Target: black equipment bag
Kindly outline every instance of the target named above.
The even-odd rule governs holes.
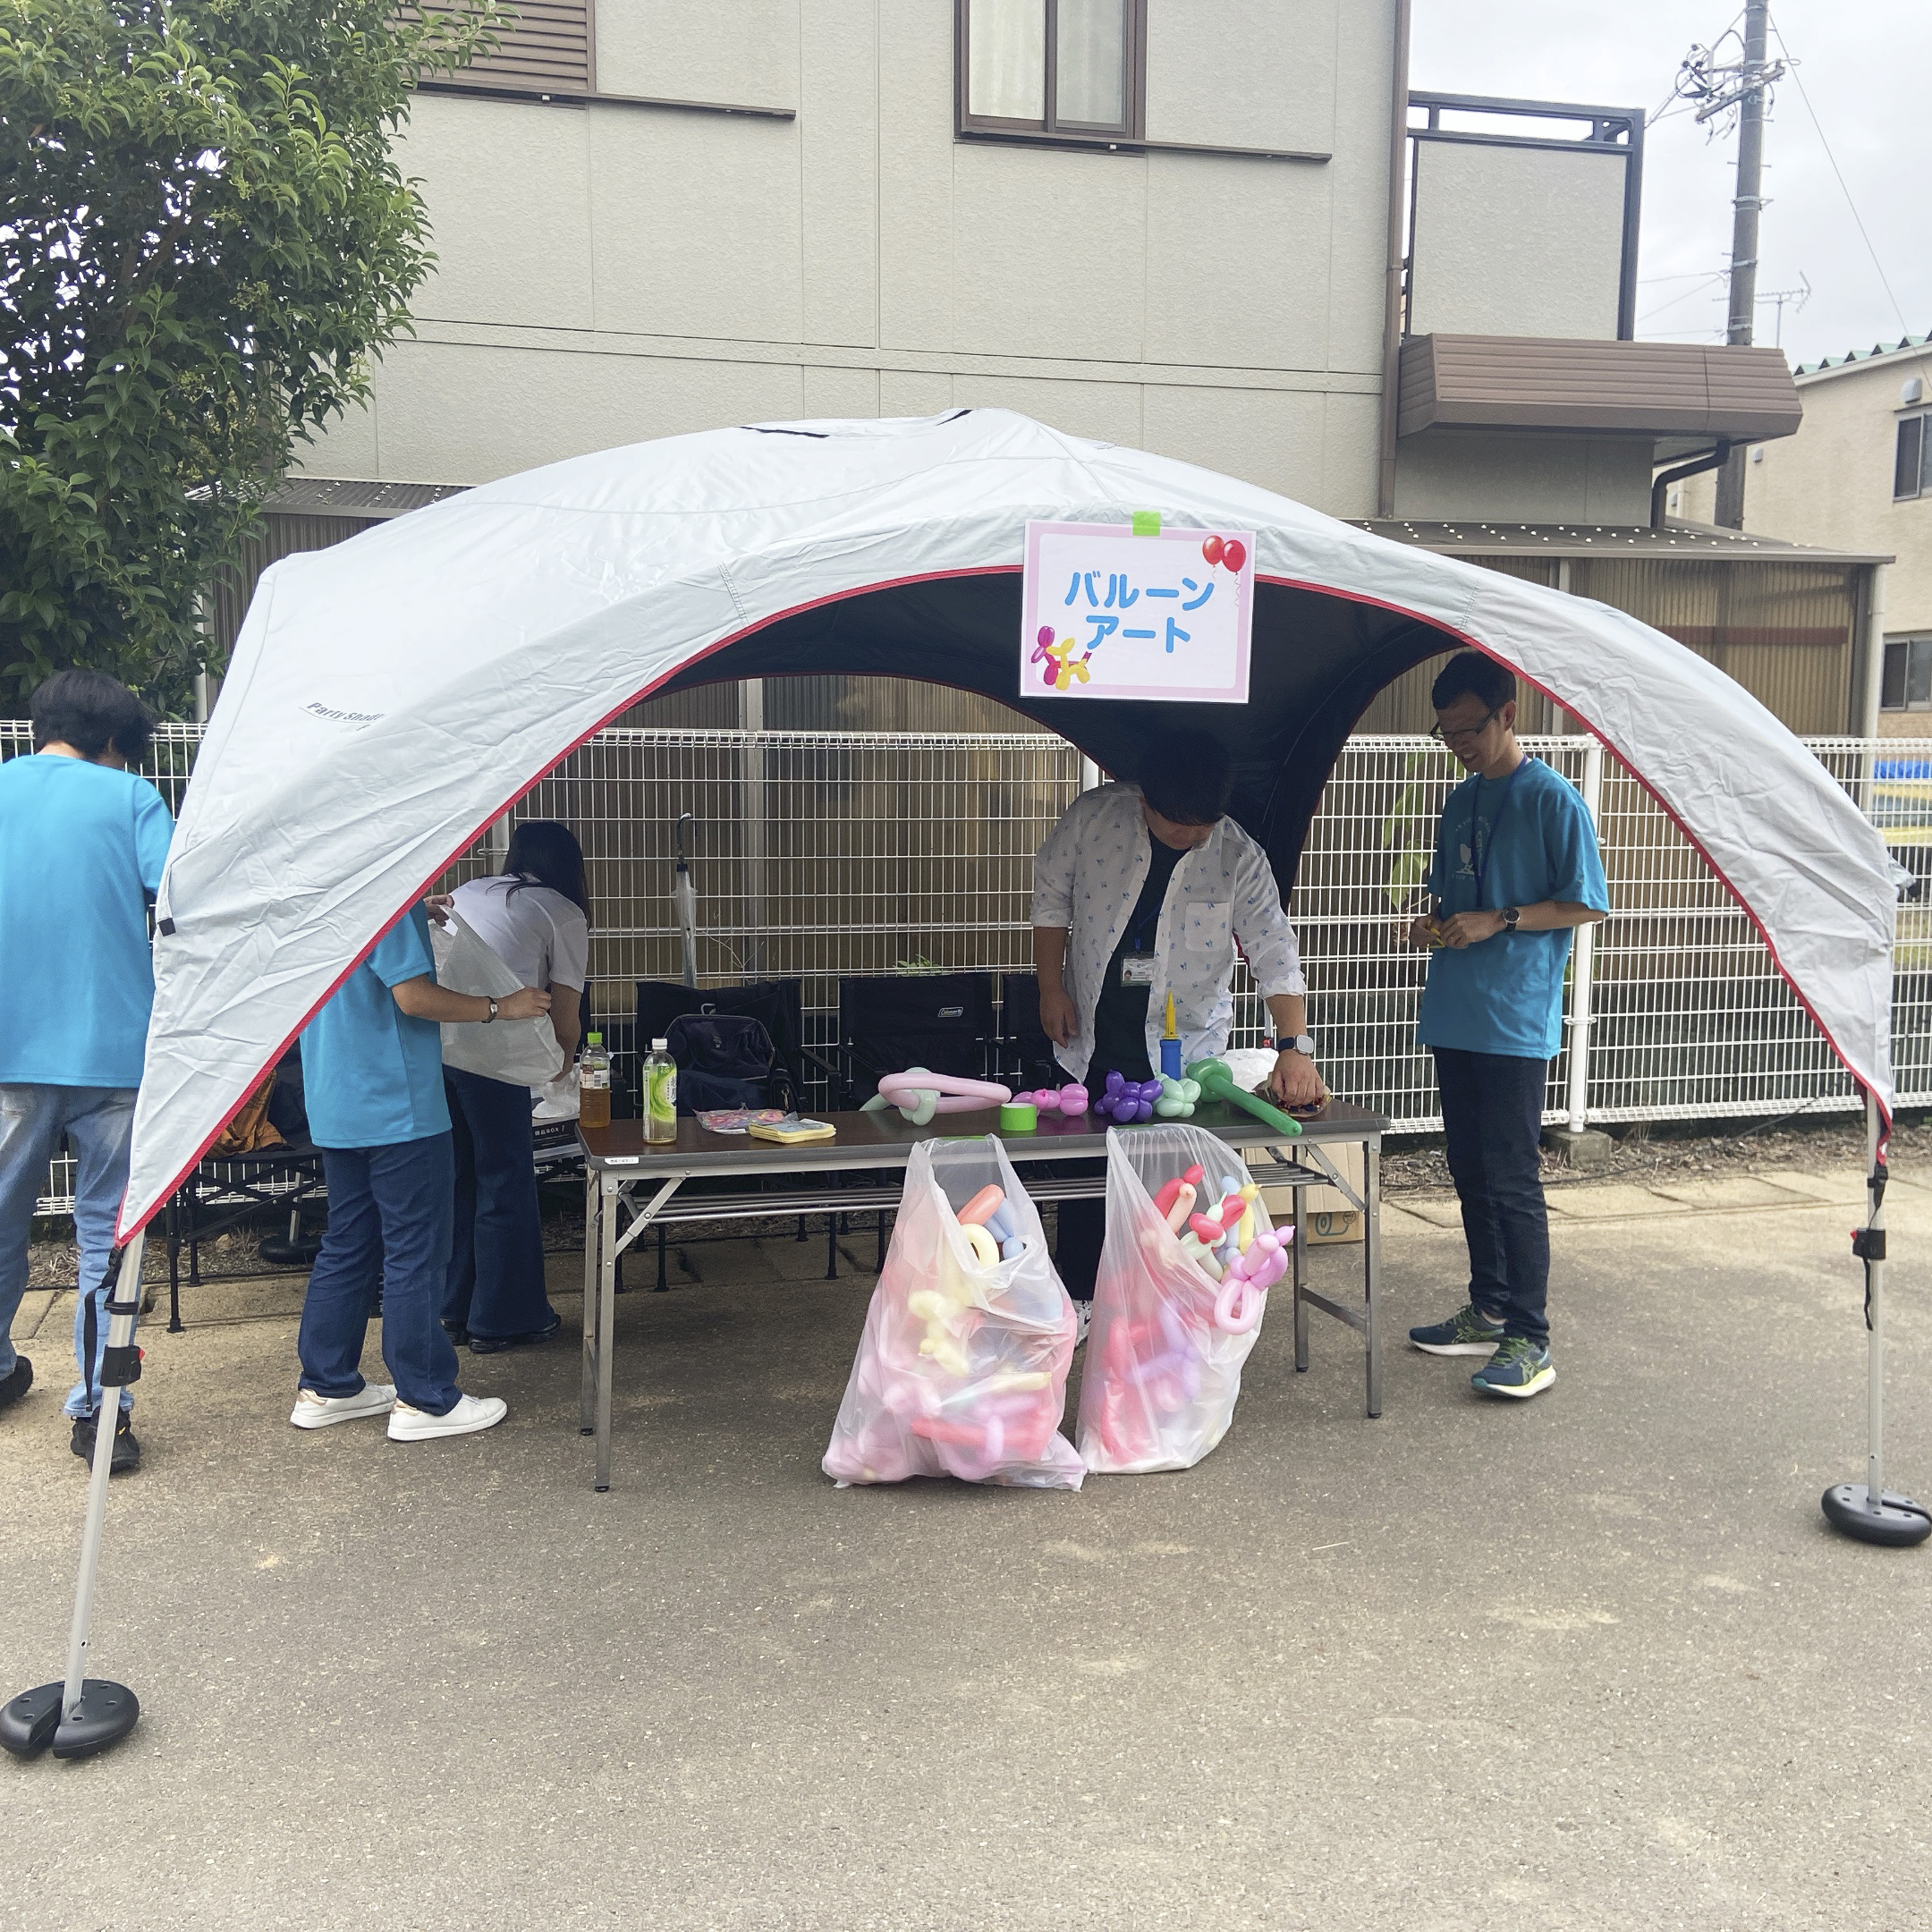
[[[794,1097],[802,1093],[805,1080],[802,1016],[802,981],[795,978],[696,988],[664,981],[637,981],[636,1031],[639,1055],[648,1051],[652,1038],[669,1038],[670,1027],[679,1017],[702,1014],[744,1015],[758,1020],[765,1028]],[[760,1099],[753,1105],[779,1104]]]
[[[756,1018],[706,1011],[673,1020],[665,1035],[667,1048],[678,1069],[677,1112],[684,1115],[717,1109],[746,1107],[796,1107],[795,1091],[766,1027]]]

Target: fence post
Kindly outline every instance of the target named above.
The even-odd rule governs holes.
[[[1594,925],[1587,923],[1575,929],[1570,995],[1568,1086],[1568,1129],[1573,1135],[1584,1132],[1588,1123],[1591,1028]],[[1603,753],[1600,742],[1592,736],[1586,746],[1581,792],[1594,828],[1599,826]]]

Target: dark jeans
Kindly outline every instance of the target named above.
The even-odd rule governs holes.
[[[1437,1047],[1434,1050],[1445,1128],[1446,1159],[1459,1196],[1470,1263],[1470,1300],[1479,1311],[1504,1323],[1505,1334],[1546,1345],[1549,1334],[1546,1311],[1549,1258],[1546,1210],[1540,1179],[1539,1143],[1549,1063],[1527,1057],[1480,1054]]]
[[[537,1334],[555,1326],[559,1318],[547,1300],[538,1201],[533,1161],[531,1101],[528,1089],[455,1069],[445,1069],[453,1131],[455,1172],[453,1233],[442,1314],[479,1338],[496,1339]]]
[[[1089,1301],[1095,1294],[1097,1269],[1105,1241],[1106,1205],[1102,1198],[1060,1201],[1058,1205],[1055,1264],[1070,1297],[1076,1301]],[[1053,1178],[1080,1178],[1106,1172],[1105,1161],[1070,1162],[1051,1164]]]
[[[1103,1198],[1061,1201],[1058,1205],[1054,1262],[1069,1295],[1075,1301],[1090,1301],[1096,1291],[1097,1269],[1106,1238],[1106,1205]],[[1058,1180],[1106,1175],[1106,1163],[1102,1159],[1048,1164],[1041,1172],[1044,1176]],[[1087,1080],[1090,1094],[1103,1092],[1109,1066],[1097,1055],[1089,1066]],[[1062,1085],[1074,1078],[1062,1067],[1055,1067]],[[1140,1079],[1151,1076],[1129,1072],[1124,1078]]]
[[[329,1213],[323,1244],[309,1278],[299,1333],[300,1385],[326,1397],[355,1394],[365,1385],[359,1362],[379,1280],[383,1297],[383,1352],[401,1401],[428,1414],[446,1414],[459,1401],[455,1351],[439,1319],[450,1250],[453,1177],[452,1135],[447,1133],[369,1149],[323,1149]]]

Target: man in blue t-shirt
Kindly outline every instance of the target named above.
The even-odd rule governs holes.
[[[32,1362],[17,1353],[7,1333],[26,1286],[31,1219],[64,1137],[74,1162],[74,1224],[80,1267],[74,1341],[80,1377],[65,1402],[74,1453],[92,1459],[100,1398],[100,1354],[107,1340],[107,1269],[127,1177],[131,1131],[154,995],[148,906],[159,887],[174,823],[155,786],[127,769],[145,757],[154,724],[134,695],[106,674],[76,668],[42,682],[30,701],[35,753],[0,765],[0,1409],[22,1397],[32,1383]],[[110,1465],[115,1474],[139,1468],[140,1450],[131,1428],[131,1391],[122,1389]]]
[[[1473,650],[1453,657],[1432,687],[1437,734],[1471,775],[1450,794],[1442,814],[1428,883],[1435,911],[1410,927],[1411,944],[1432,949],[1418,1035],[1435,1053],[1448,1163],[1459,1196],[1471,1267],[1468,1304],[1445,1321],[1410,1330],[1414,1345],[1433,1354],[1490,1356],[1471,1381],[1480,1393],[1526,1400],[1555,1381],[1546,1310],[1549,1249],[1538,1151],[1549,1061],[1560,1049],[1563,981],[1573,928],[1605,919],[1609,902],[1593,823],[1578,791],[1518,745],[1514,678],[1503,665]]]
[[[464,1395],[457,1387],[455,1349],[440,1319],[453,1229],[454,1162],[452,1127],[445,1095],[440,1024],[537,1018],[550,1008],[549,992],[526,987],[502,999],[457,993],[436,984],[425,910],[418,904],[397,920],[315,1015],[301,1036],[305,1104],[312,1140],[323,1153],[328,1203],[327,1228],[308,1285],[297,1341],[301,1377],[291,1423],[313,1429],[365,1416],[389,1415],[389,1437],[419,1440],[487,1429],[507,1413],[503,1400]],[[379,1284],[383,1301],[383,1352],[394,1383],[369,1385],[360,1371],[361,1352]]]

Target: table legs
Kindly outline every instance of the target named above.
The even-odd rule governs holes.
[[[585,1178],[584,1216],[585,1220],[580,1432],[590,1436],[595,1430],[594,1389],[597,1361],[597,1293],[602,1229],[599,1175],[596,1170],[587,1168]]]
[[[1304,1374],[1309,1367],[1309,1305],[1304,1294],[1306,1261],[1306,1190],[1297,1187],[1292,1192],[1294,1238],[1291,1246],[1294,1361],[1296,1372]]]
[[[604,1199],[599,1217],[596,1410],[595,1490],[600,1493],[609,1490],[611,1470],[611,1428],[615,1284],[617,1258],[617,1185],[606,1172],[601,1176]]]
[[[1373,1419],[1382,1414],[1381,1361],[1379,1319],[1380,1258],[1379,1244],[1379,1182],[1380,1142],[1378,1137],[1365,1145],[1364,1228],[1364,1309],[1367,1363],[1367,1415]]]

